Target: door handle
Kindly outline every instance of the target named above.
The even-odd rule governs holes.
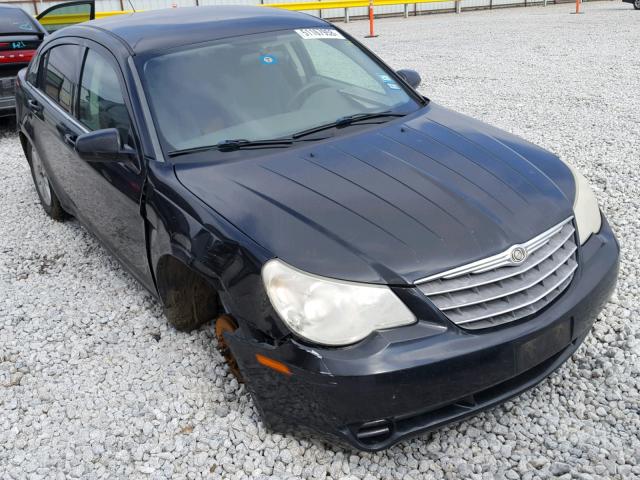
[[[43,107],[38,101],[31,99],[30,98],[27,102],[29,108],[32,112],[36,113],[40,113],[43,111]]]
[[[78,138],[74,135],[69,134],[65,134],[64,137],[64,142],[71,147],[75,148],[76,142],[76,138]]]

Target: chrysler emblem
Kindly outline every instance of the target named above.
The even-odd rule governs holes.
[[[526,260],[527,256],[527,252],[525,248],[521,246],[514,246],[510,251],[510,259],[513,264],[520,264]]]

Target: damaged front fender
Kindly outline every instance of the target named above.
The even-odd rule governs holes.
[[[221,313],[230,313],[242,328],[256,338],[269,343],[278,342],[290,334],[273,311],[263,287],[260,273],[262,264],[270,259],[271,255],[211,209],[196,198],[177,181],[171,166],[163,163],[150,164],[145,214],[149,225],[149,258],[154,274],[158,295],[163,302],[166,287],[159,282],[160,270],[167,257],[176,259],[205,280],[218,295],[223,306]]]

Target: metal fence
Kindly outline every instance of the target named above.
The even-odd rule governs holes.
[[[260,5],[274,2],[283,3],[299,3],[300,0],[96,0],[96,12],[124,10],[131,10],[132,5],[137,10],[148,10],[172,7],[178,7],[231,4],[240,5]],[[419,3],[406,6],[399,1],[397,5],[383,5],[375,7],[375,16],[410,15],[416,15],[439,12],[454,11],[456,7],[456,2],[452,0],[435,3]],[[558,3],[568,3],[576,0],[459,0],[459,6],[461,10],[470,9],[487,9],[511,6],[527,6]],[[0,2],[16,5],[35,15],[55,4],[65,3],[57,0],[5,0]],[[309,10],[306,13],[334,20],[340,20],[346,18],[346,9],[341,8]],[[350,7],[348,13],[351,18],[358,17],[363,17],[367,15],[367,7]],[[315,3],[322,4],[322,0],[309,0]]]

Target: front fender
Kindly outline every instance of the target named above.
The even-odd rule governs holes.
[[[163,163],[150,164],[146,196],[145,213],[149,226],[148,243],[149,260],[156,279],[160,260],[166,256],[174,257],[206,280],[218,293],[226,311],[234,316],[244,333],[260,341],[277,342],[290,334],[273,310],[262,285],[261,266],[273,256],[249,238],[183,187],[177,180],[170,165]]]

